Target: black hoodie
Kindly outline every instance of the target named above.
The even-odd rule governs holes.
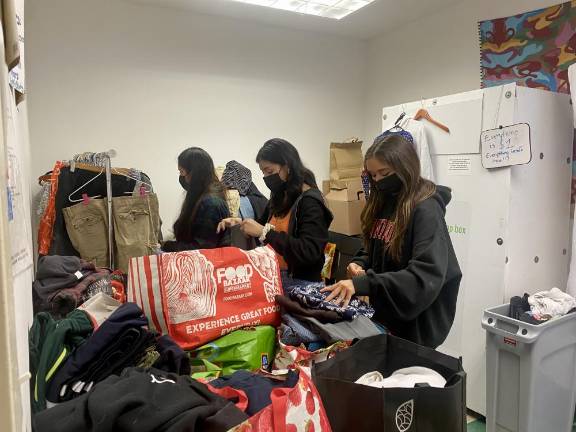
[[[368,250],[361,250],[353,261],[366,270],[366,275],[355,277],[353,281],[357,296],[370,296],[370,301],[376,311],[374,319],[387,327],[392,334],[419,344],[435,348],[443,343],[449,332],[454,319],[459,288],[462,275],[448,232],[444,218],[447,204],[451,201],[451,189],[438,185],[436,194],[416,206],[406,231],[400,263],[395,262],[385,250],[385,241],[390,239],[385,220],[379,235],[369,241]]]
[[[315,187],[301,194],[292,207],[288,233],[270,231],[266,237],[266,243],[271,245],[278,254],[282,255],[288,266],[288,272],[292,278],[309,281],[320,281],[325,258],[324,250],[328,239],[328,229],[332,221],[333,217],[326,205],[321,192]],[[266,223],[270,218],[269,206],[260,223]]]

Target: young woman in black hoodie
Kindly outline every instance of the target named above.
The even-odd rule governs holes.
[[[320,281],[325,258],[324,251],[328,238],[328,230],[333,216],[326,206],[322,195],[317,186],[314,174],[304,166],[295,147],[286,140],[276,138],[267,141],[258,153],[256,160],[264,175],[264,182],[271,191],[271,197],[267,210],[260,220],[247,219],[243,221],[233,218],[224,219],[219,226],[219,231],[241,223],[241,230],[245,235],[259,239],[264,244],[270,244],[281,258],[281,268],[286,271],[291,278],[308,281]]]
[[[462,276],[445,222],[445,209],[451,198],[451,189],[436,185],[420,176],[420,163],[413,145],[396,133],[383,137],[378,137],[365,155],[365,166],[371,180],[371,192],[362,215],[362,227],[365,246],[348,267],[349,280],[341,281],[323,290],[330,293],[326,300],[347,305],[353,295],[368,296],[375,311],[374,319],[387,327],[392,334],[435,349],[444,342],[453,323],[459,287]]]

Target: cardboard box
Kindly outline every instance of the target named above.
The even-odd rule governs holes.
[[[334,182],[330,182],[330,189],[326,196],[327,199],[342,201],[356,201],[364,197],[364,192],[362,184],[361,178],[356,178],[350,180]]]
[[[361,234],[361,214],[365,204],[365,200],[363,199],[352,201],[346,201],[327,198],[326,200],[328,207],[333,214],[334,218],[330,227],[330,231],[351,236]]]
[[[341,143],[331,143],[330,148],[330,178],[332,181],[352,179],[360,176],[364,168],[364,161],[362,151],[362,142],[357,139],[351,140],[353,141]]]
[[[325,197],[327,196],[330,191],[330,180],[324,180],[322,183],[322,192]]]

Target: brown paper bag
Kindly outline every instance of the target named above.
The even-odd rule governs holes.
[[[362,142],[356,139],[349,142],[341,143],[331,143],[330,148],[330,181],[336,181],[348,179],[359,178],[363,170],[364,165],[362,151]]]

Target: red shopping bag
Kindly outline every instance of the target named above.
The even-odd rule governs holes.
[[[129,262],[128,300],[141,306],[148,318],[151,326],[163,334],[169,334],[183,349],[194,349],[237,329],[248,326],[267,325],[278,326],[280,321],[279,309],[273,297],[281,292],[280,270],[274,250],[269,246],[247,251],[231,247],[216,249],[189,251],[134,258]]]
[[[305,373],[300,373],[299,380],[294,388],[275,388],[271,394],[271,404],[257,413],[241,424],[234,428],[229,432],[331,432],[331,427],[320,396],[310,377]]]

